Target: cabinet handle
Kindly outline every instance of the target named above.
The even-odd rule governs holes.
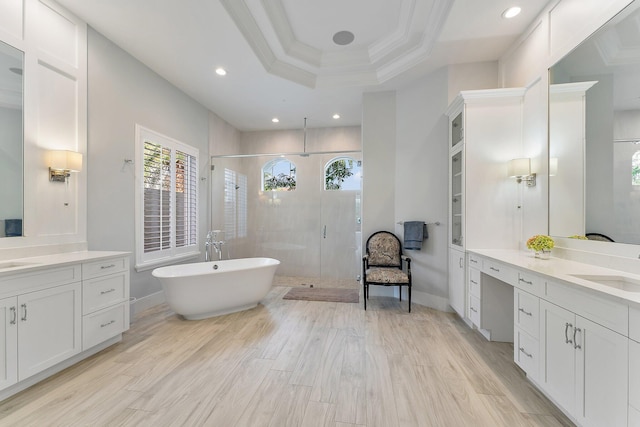
[[[490,270],[497,272],[501,271],[500,270],[496,268],[492,267],[490,267]]]
[[[105,291],[101,291],[100,294],[102,295],[110,293],[115,291],[115,288],[111,288],[111,289]]]
[[[461,258],[459,258],[459,267],[462,268],[463,268],[463,259]]]
[[[21,317],[21,321],[26,321],[27,319],[27,307],[26,303],[21,304],[21,306],[23,310],[23,316]]]
[[[115,320],[112,320],[108,322],[100,325],[101,328],[103,328],[112,324],[115,323]]]
[[[471,279],[470,278],[470,282],[473,284],[477,285],[478,284],[475,280]]]
[[[12,319],[10,322],[10,324],[16,324],[17,318],[17,310],[15,306],[11,306],[13,307],[10,307],[10,312],[12,315]]]
[[[478,262],[477,260],[469,258],[471,259],[468,260],[472,263],[477,264]]]
[[[523,347],[520,347],[519,350],[521,352],[526,356],[530,358],[533,358],[532,354],[527,353]]]
[[[519,281],[525,283],[529,285],[533,285],[532,281],[528,281],[524,279],[520,278],[519,277]]]
[[[100,269],[102,270],[112,268],[117,266],[114,264],[109,264],[111,265],[101,266]]]
[[[470,307],[470,310],[476,313],[477,313],[477,311],[474,307]]]
[[[568,338],[568,329],[573,327],[573,325],[569,323],[565,323],[565,342],[566,344],[570,344],[574,342]],[[575,330],[574,332],[574,338],[575,336]]]
[[[575,328],[574,330],[573,337],[574,345],[574,349],[581,349],[581,344],[580,346],[577,342],[576,335],[577,333],[583,331],[579,328]]]
[[[518,310],[528,316],[532,316],[532,312],[528,312],[523,309],[524,308],[519,308]]]

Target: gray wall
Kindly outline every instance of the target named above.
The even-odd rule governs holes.
[[[88,48],[88,109],[89,113],[87,169],[88,175],[88,246],[90,250],[119,250],[132,252],[131,265],[135,264],[134,254],[135,248],[135,177],[136,165],[125,163],[125,159],[135,159],[135,125],[139,124],[199,149],[200,157],[200,177],[207,177],[209,165],[209,113],[206,109],[97,32],[90,28]],[[160,285],[151,275],[150,271],[138,273],[131,267],[131,295],[138,298],[160,291]],[[203,180],[200,189],[200,242],[205,237],[208,220],[207,180]]]

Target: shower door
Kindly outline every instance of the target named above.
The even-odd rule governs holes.
[[[360,172],[361,164],[361,153],[351,153],[345,157],[323,156],[323,167],[322,171],[325,182],[321,199],[321,217],[320,268],[322,285],[328,287],[357,287],[361,261],[361,176]],[[343,170],[348,169],[348,176],[342,180],[338,180],[340,189],[327,189],[327,178],[330,174],[330,164],[343,161]]]
[[[349,191],[323,191],[321,212],[322,222],[320,248],[321,284],[325,287],[358,287],[357,279],[360,272],[361,255],[360,208],[360,190],[351,190]]]

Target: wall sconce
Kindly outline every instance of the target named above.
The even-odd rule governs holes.
[[[518,184],[525,180],[528,187],[534,187],[536,184],[536,174],[531,172],[530,163],[530,159],[528,158],[511,159],[508,164],[508,176],[511,177],[516,178]]]
[[[48,162],[51,182],[66,182],[71,172],[80,172],[82,169],[82,154],[77,152],[65,150],[60,150],[58,151],[49,151],[48,155],[49,159]]]

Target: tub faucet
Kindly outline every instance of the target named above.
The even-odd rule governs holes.
[[[212,261],[213,259],[211,251],[211,248],[213,248],[218,256],[218,260],[222,260],[222,246],[225,242],[221,240],[215,240],[220,230],[212,230],[207,233],[206,241],[205,246],[205,262]]]

